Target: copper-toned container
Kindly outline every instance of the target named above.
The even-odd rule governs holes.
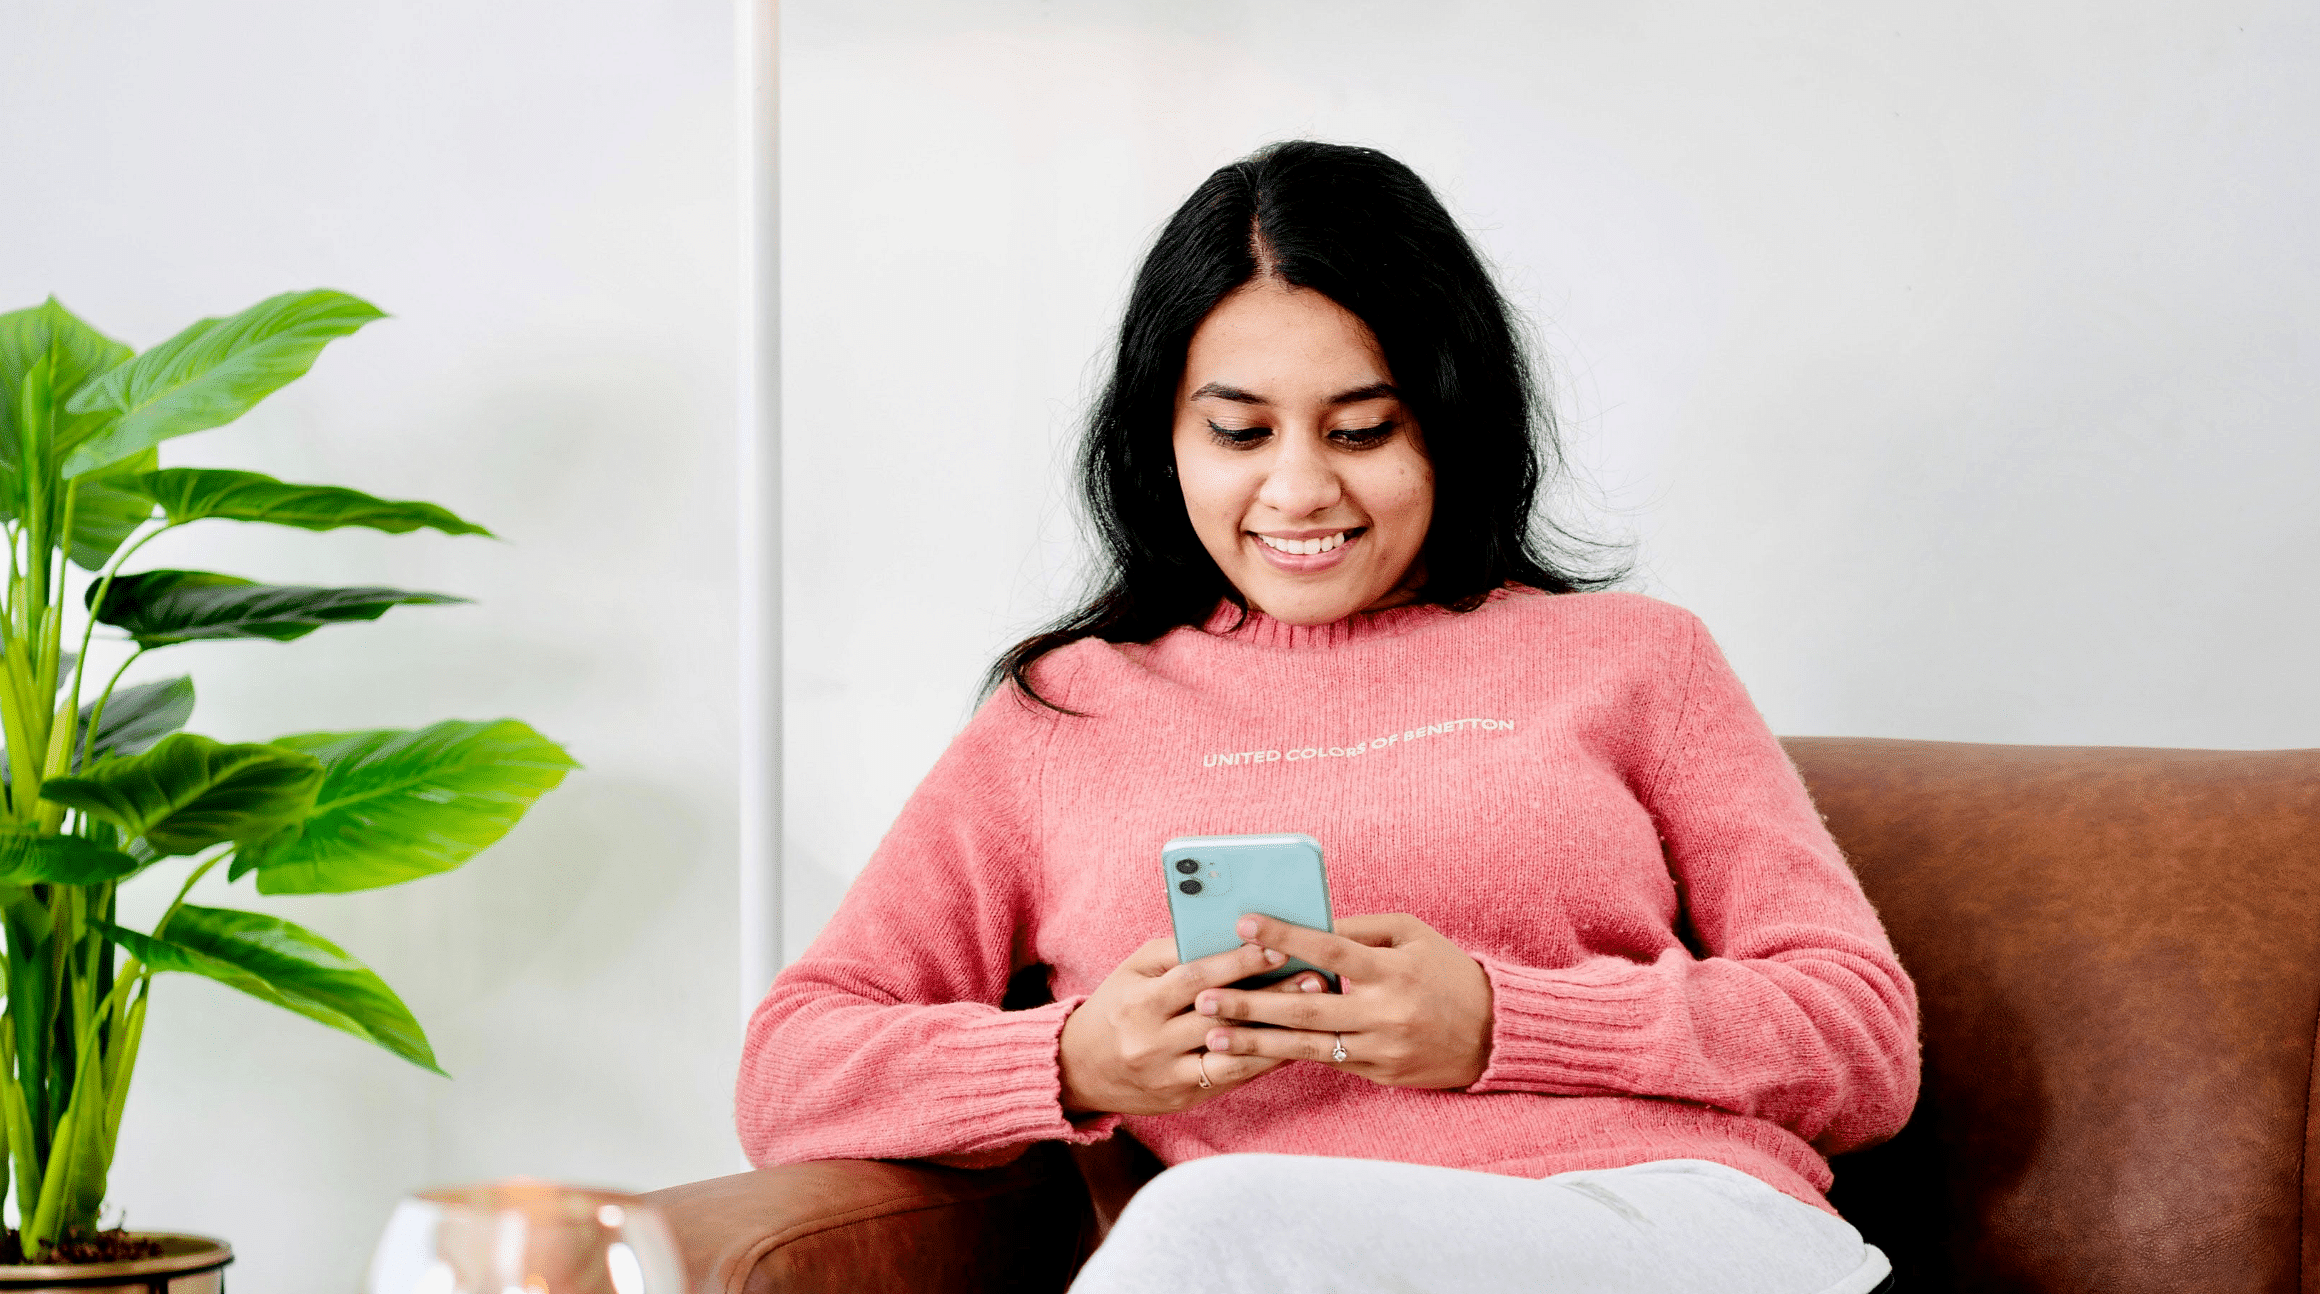
[[[224,1294],[224,1267],[234,1259],[227,1243],[206,1237],[178,1234],[142,1234],[140,1238],[156,1241],[164,1247],[161,1256],[128,1261],[76,1264],[0,1265],[0,1293],[21,1294],[54,1291],[76,1294]]]

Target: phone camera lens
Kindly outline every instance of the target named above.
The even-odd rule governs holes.
[[[1181,874],[1190,875],[1198,871],[1199,865],[1197,859],[1185,858],[1176,861],[1175,868]]]
[[[1187,879],[1180,882],[1178,887],[1185,895],[1195,895],[1201,892],[1203,888],[1201,882],[1195,879]]]

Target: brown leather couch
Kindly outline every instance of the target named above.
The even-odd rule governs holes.
[[[1955,1291],[2320,1293],[2320,750],[2267,752],[2003,746],[1810,737],[1785,743],[1921,990],[1925,1075],[1916,1116],[1892,1142],[1835,1161],[1834,1203],[1896,1262],[1900,1294]],[[701,1292],[1060,1291],[1132,1191],[1158,1166],[1125,1137],[1074,1155],[1044,1144],[1007,1169],[979,1171],[856,1161],[790,1165],[659,1192]]]

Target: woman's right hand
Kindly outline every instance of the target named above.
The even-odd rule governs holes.
[[[1248,945],[1186,963],[1177,962],[1173,938],[1161,937],[1133,952],[1065,1021],[1059,1051],[1063,1107],[1071,1114],[1110,1113],[1137,1115],[1172,1113],[1198,1106],[1287,1062],[1281,1059],[1209,1053],[1204,1060],[1208,1087],[1202,1087],[1204,1040],[1214,1021],[1189,1010],[1198,994],[1279,967],[1285,959],[1279,952]],[[1321,991],[1325,986],[1318,976],[1307,971],[1271,987],[1270,991]]]

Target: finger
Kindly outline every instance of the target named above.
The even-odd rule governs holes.
[[[1328,991],[1329,984],[1319,973],[1306,971],[1266,986],[1256,991],[1280,993],[1307,993]]]
[[[1158,976],[1178,965],[1177,951],[1173,937],[1163,936],[1149,941],[1130,954],[1121,964],[1123,968],[1148,976]]]
[[[1241,937],[1267,949],[1275,949],[1328,971],[1359,980],[1378,978],[1378,952],[1373,948],[1342,936],[1297,925],[1259,914],[1248,914],[1241,918],[1236,928]]]
[[[1331,1032],[1282,1029],[1250,1029],[1215,1027],[1208,1032],[1206,1042],[1212,1057],[1209,1063],[1211,1075],[1215,1074],[1223,1062],[1213,1057],[1222,1056],[1232,1059],[1263,1058],[1279,1061],[1300,1060],[1337,1064],[1332,1059],[1340,1035]]]
[[[1152,1033],[1152,1047],[1160,1054],[1175,1052],[1188,1054],[1203,1049],[1205,1035],[1220,1023],[1218,1019],[1199,1015],[1188,1011],[1173,1016],[1160,1023]]]
[[[1182,1069],[1191,1085],[1197,1088],[1204,1066],[1210,1090],[1229,1089],[1247,1082],[1287,1063],[1287,1059],[1253,1055],[1232,1055],[1219,1052],[1196,1051],[1184,1057]]]
[[[1278,969],[1287,959],[1281,952],[1253,945],[1242,946],[1178,965],[1155,982],[1160,992],[1155,1004],[1170,1015],[1186,1010],[1196,995],[1203,989],[1234,982],[1262,972]]]
[[[1295,1029],[1331,1031],[1355,1030],[1369,1026],[1367,1013],[1375,1008],[1342,995],[1302,992],[1287,994],[1261,990],[1252,992],[1227,989],[1204,989],[1194,1000],[1194,1014],[1213,1023],[1260,1023]]]
[[[1409,943],[1428,933],[1432,933],[1432,928],[1416,917],[1405,914],[1366,914],[1335,919],[1333,923],[1336,933],[1356,942],[1373,947],[1392,947]]]

